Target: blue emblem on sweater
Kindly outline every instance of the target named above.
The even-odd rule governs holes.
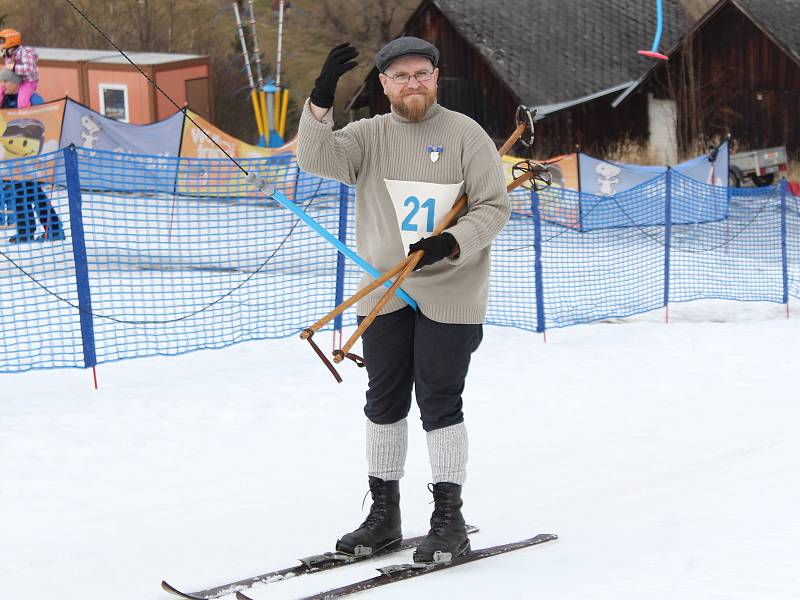
[[[440,155],[444,150],[442,146],[428,145],[427,150],[428,154],[429,152],[430,160],[435,163],[439,159]]]

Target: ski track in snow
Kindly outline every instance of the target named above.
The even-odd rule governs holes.
[[[487,326],[484,344],[474,358],[464,398],[471,448],[469,476],[464,493],[466,519],[482,528],[471,540],[477,548],[545,533],[558,533],[558,541],[364,593],[374,598],[697,599],[795,599],[800,597],[800,447],[796,357],[800,332],[800,304],[787,321],[783,305],[707,301],[672,305],[670,325],[663,324],[663,311],[549,332],[547,345],[538,334]],[[79,370],[37,371],[0,377],[0,588],[2,597],[23,600],[46,597],[80,600],[153,600],[170,598],[158,586],[162,578],[191,592],[293,564],[293,558],[330,549],[337,537],[363,520],[361,500],[366,488],[363,448],[363,371],[343,365],[344,384],[336,385],[307,345],[292,338],[241,344],[223,350],[119,362],[99,367],[100,391],[91,390],[91,373]],[[431,508],[426,442],[413,407],[406,474],[401,486],[404,530],[408,536],[425,533]],[[393,557],[251,589],[253,599],[289,599],[375,575],[374,566],[411,560],[408,551]],[[320,335],[320,345],[327,351],[331,337]]]

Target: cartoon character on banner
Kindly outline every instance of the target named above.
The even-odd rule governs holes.
[[[99,138],[100,134],[103,131],[101,126],[89,115],[83,115],[80,120],[82,126],[81,137],[83,141],[82,146],[89,149],[94,149],[94,144]]]
[[[25,158],[34,157],[44,153],[52,152],[58,150],[58,142],[54,140],[45,140],[46,131],[45,125],[37,119],[24,118],[11,120],[6,124],[2,123],[2,117],[0,117],[0,128],[4,132],[0,136],[0,150],[2,150],[2,158]]]
[[[612,196],[616,194],[616,191],[613,186],[620,183],[620,179],[618,177],[621,173],[621,168],[615,165],[607,163],[600,163],[596,166],[595,170],[599,177],[597,181],[600,189],[597,195],[606,196]]]

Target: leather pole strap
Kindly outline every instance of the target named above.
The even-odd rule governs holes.
[[[338,384],[343,380],[331,362],[318,346],[312,339],[314,332],[308,329],[303,331],[304,336],[303,339],[306,339],[314,351],[335,378]],[[344,353],[340,350],[336,350],[333,355],[337,357],[341,356],[337,362],[341,362],[345,357],[351,360],[360,368],[365,368],[365,362],[363,358],[353,353],[348,352]]]

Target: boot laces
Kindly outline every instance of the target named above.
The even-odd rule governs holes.
[[[438,491],[432,483],[428,483],[428,489],[433,495],[434,510],[430,520],[431,526],[430,535],[438,535],[445,531],[452,518],[452,513],[449,509],[453,506],[448,500],[448,494],[440,489]]]
[[[381,525],[385,518],[385,515],[388,509],[388,500],[383,488],[371,489],[366,492],[362,500],[362,511],[367,497],[372,492],[373,502],[369,512],[362,526],[372,529]]]

